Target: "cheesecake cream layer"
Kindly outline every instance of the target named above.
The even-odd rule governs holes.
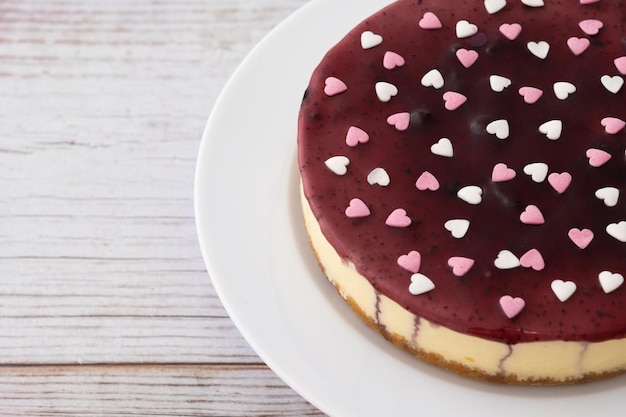
[[[325,274],[341,295],[363,320],[395,344],[424,360],[444,367],[461,374],[496,381],[521,384],[564,384],[604,378],[621,373],[626,367],[626,338],[599,342],[569,341],[545,341],[508,344],[485,339],[452,330],[415,315],[403,308],[393,300],[375,290],[368,280],[358,273],[354,266],[340,257],[324,236],[305,196],[301,193],[305,225],[309,235],[311,245]]]

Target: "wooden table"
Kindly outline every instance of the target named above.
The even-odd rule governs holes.
[[[194,224],[193,187],[196,156],[205,122],[222,87],[246,54],[272,27],[304,4],[307,0],[192,0],[170,1],[134,0],[0,0],[0,415],[233,416],[319,416],[323,415],[290,389],[263,364],[234,327],[213,290],[200,253]]]

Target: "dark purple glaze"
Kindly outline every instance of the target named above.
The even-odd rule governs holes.
[[[605,232],[608,224],[626,220],[626,195],[611,209],[593,195],[597,189],[611,185],[626,193],[626,130],[614,135],[607,134],[600,122],[605,116],[626,119],[626,86],[616,95],[606,90],[599,81],[603,75],[620,75],[613,61],[626,54],[626,1],[606,0],[583,6],[577,0],[547,1],[545,7],[533,8],[513,0],[499,13],[488,15],[482,1],[400,0],[360,24],[327,54],[313,75],[303,101],[299,124],[299,162],[305,194],[327,240],[379,291],[417,315],[460,332],[508,343],[548,340],[598,341],[626,337],[626,285],[606,295],[599,284],[598,274],[605,270],[626,275],[626,245]],[[422,254],[421,272],[436,284],[435,290],[415,297],[408,292],[411,274],[397,265],[397,258],[414,249]],[[519,257],[532,248],[540,250],[547,266],[540,272],[525,268],[499,270],[493,264],[499,251],[507,249]],[[569,188],[560,195],[546,182],[534,183],[522,168],[532,162],[546,162],[550,173],[568,172],[574,177]],[[504,295],[524,298],[527,307],[511,320],[501,312],[499,298]],[[560,302],[549,287],[554,279],[575,281],[578,289],[567,302]],[[469,219],[472,225],[464,239],[454,239],[444,228],[445,221],[457,218]],[[567,236],[573,227],[591,229],[596,237],[585,250],[577,248]],[[482,203],[475,206],[458,199],[456,192],[465,185],[479,185],[484,192]],[[447,260],[454,255],[475,259],[474,267],[463,278],[453,275]],[[372,212],[368,218],[349,219],[344,211],[354,196],[364,200]],[[545,225],[525,225],[518,218],[528,204],[538,205],[545,217]],[[385,225],[385,219],[395,208],[404,208],[413,221],[408,228],[396,228]],[[507,119],[511,127],[510,138],[501,140],[486,132],[486,124],[497,119]],[[351,160],[346,176],[337,176],[324,165],[325,159],[342,154]],[[370,134],[370,142],[354,147],[346,146],[345,133],[354,124]],[[435,192],[417,190],[414,183],[424,170],[437,176],[442,187]],[[490,176],[495,163],[505,163],[517,172],[516,179],[494,184]],[[397,86],[400,93],[385,104],[376,97],[374,83],[384,80]],[[551,119],[562,120],[564,127],[560,140],[549,140],[537,128]],[[450,159],[431,154],[429,147],[443,137],[451,138],[455,155]],[[413,115],[408,130],[400,133],[387,123],[388,115],[408,111]],[[349,90],[332,98],[324,94],[324,82],[331,75],[345,81]],[[445,86],[439,90],[420,85],[422,76],[435,67],[444,75]],[[366,176],[375,167],[385,167],[392,181],[388,187],[367,184]],[[442,96],[448,90],[467,95],[468,101],[455,111],[445,110]],[[608,151],[613,158],[602,167],[591,167],[585,154],[592,147]],[[455,23],[463,18],[478,26],[479,34],[465,40],[455,36]],[[458,48],[474,49],[480,54],[476,63],[466,70],[454,55]],[[543,61],[529,53],[526,42],[543,40],[551,45],[548,57]],[[435,12],[444,26],[440,30],[424,30],[417,25],[425,12]],[[572,82],[578,90],[566,100],[556,99],[552,85],[560,81]],[[523,85],[540,88],[545,92],[536,104],[526,104],[518,92]],[[361,32],[368,30],[383,36],[383,43],[366,51],[360,45]],[[393,51],[406,58],[405,66],[389,70],[381,65],[386,51]],[[491,90],[488,77],[494,73],[512,79],[512,85],[499,94]],[[510,41],[497,30],[502,23],[521,23],[523,30],[517,39]],[[576,57],[566,44],[569,37],[589,38],[591,46]],[[599,18],[604,26],[597,35],[586,35],[578,25],[581,20]]]

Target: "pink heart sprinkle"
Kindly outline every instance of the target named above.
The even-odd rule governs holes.
[[[400,55],[396,53],[391,51],[387,51],[383,58],[383,65],[385,68],[390,70],[405,65],[405,59]]]
[[[585,249],[590,243],[594,239],[594,234],[591,230],[587,229],[581,229],[573,228],[569,230],[568,235],[570,239],[577,246],[581,249]]]
[[[510,40],[514,40],[518,37],[522,30],[522,26],[518,23],[508,24],[504,23],[506,24],[502,24],[499,28],[500,32],[507,38]]]
[[[346,208],[345,213],[347,217],[352,218],[357,218],[366,217],[370,215],[370,211],[367,205],[361,200],[357,198],[353,198],[350,202],[349,206]]]
[[[335,77],[328,77],[325,81],[325,86],[324,91],[326,95],[330,96],[334,96],[342,93],[347,91],[347,86],[344,82],[339,79]]]
[[[626,75],[626,56],[623,56],[614,60],[614,63],[616,67],[620,73]]]
[[[499,163],[494,166],[492,173],[492,182],[505,182],[511,180],[515,178],[516,174],[515,170],[509,168],[505,163]]]
[[[520,265],[526,268],[531,268],[536,271],[542,271],[545,267],[545,263],[543,257],[537,249],[532,249],[527,252],[520,258]]]
[[[433,30],[442,28],[441,22],[435,14],[431,12],[426,12],[423,16],[419,23],[419,27],[426,30]]]
[[[543,91],[537,88],[531,87],[523,87],[519,89],[519,94],[523,97],[525,102],[529,104],[533,104],[539,100],[543,94]]]
[[[612,155],[610,153],[597,149],[591,148],[586,151],[586,155],[589,160],[589,164],[593,167],[599,167],[603,165],[611,159]]]
[[[502,310],[506,316],[510,319],[514,318],[516,316],[523,310],[525,306],[525,302],[523,298],[517,297],[513,298],[513,297],[509,295],[505,295],[500,298],[499,303]]]
[[[567,40],[567,44],[571,51],[576,55],[580,55],[587,50],[590,45],[589,39],[583,38],[572,37]]]
[[[392,227],[408,227],[411,223],[411,219],[407,215],[406,211],[404,209],[398,208],[391,213],[386,220],[385,224]]]
[[[580,21],[579,26],[584,33],[591,36],[596,35],[603,26],[603,22],[599,20],[595,19],[587,19],[587,20]]]
[[[453,274],[460,277],[466,275],[469,270],[471,269],[475,262],[473,259],[462,257],[452,257],[448,260],[448,264],[452,269]]]
[[[346,144],[351,147],[355,147],[361,143],[365,143],[369,141],[369,135],[363,130],[355,126],[351,126],[348,131],[346,137]]]
[[[436,191],[439,189],[440,185],[436,177],[429,172],[425,170],[420,176],[416,182],[416,186],[420,191],[424,191],[428,190],[432,191]]]
[[[392,115],[387,118],[387,123],[395,127],[399,131],[404,131],[408,129],[410,121],[410,113],[406,112],[398,113]]]
[[[443,98],[445,102],[445,109],[452,111],[457,109],[463,104],[467,101],[467,98],[463,95],[459,93],[451,91],[449,91],[443,94]]]
[[[606,133],[611,134],[617,134],[626,126],[626,122],[620,119],[612,117],[607,117],[601,120],[601,124],[605,129]]]
[[[470,67],[477,61],[478,57],[478,52],[461,48],[456,51],[456,55],[461,64],[466,68]]]
[[[397,261],[398,265],[410,272],[415,273],[419,271],[421,264],[421,254],[416,251],[410,251],[408,254],[400,256]]]
[[[528,225],[540,225],[546,223],[543,215],[537,206],[533,205],[528,205],[525,210],[520,216],[521,222]]]
[[[572,179],[572,175],[566,172],[562,173],[553,173],[548,176],[548,181],[553,188],[560,194],[566,191],[571,183]]]

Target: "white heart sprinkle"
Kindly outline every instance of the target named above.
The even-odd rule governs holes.
[[[506,5],[507,4],[506,0],[485,0],[484,3],[486,9],[489,14],[494,14],[498,12],[503,9]]]
[[[555,94],[560,100],[564,100],[568,98],[572,94],[576,92],[576,86],[568,82],[556,82],[553,87]]]
[[[576,284],[571,281],[565,281],[558,279],[551,282],[551,288],[554,293],[561,302],[567,301],[575,292],[577,288]]]
[[[383,42],[383,36],[376,34],[371,31],[364,31],[361,35],[361,45],[363,49],[369,49],[379,45]]]
[[[532,54],[541,59],[545,59],[548,55],[550,49],[550,45],[545,41],[534,42],[532,41],[527,43],[527,47]]]
[[[441,89],[444,85],[444,79],[441,73],[437,69],[433,69],[428,72],[422,77],[421,82],[424,87],[432,87],[436,89]]]
[[[613,187],[603,187],[605,188],[598,189],[595,193],[595,195],[598,199],[603,200],[604,204],[608,207],[615,207],[618,202],[620,194],[620,189]]]
[[[542,0],[522,0],[522,3],[530,7],[543,7],[544,5],[544,1]]]
[[[626,221],[621,221],[618,223],[614,223],[610,224],[605,228],[608,234],[621,242],[626,243]]]
[[[479,205],[482,201],[482,197],[483,191],[480,187],[476,186],[467,186],[462,188],[457,192],[457,196],[464,201],[472,205]]]
[[[539,128],[539,131],[547,136],[548,139],[553,140],[557,140],[561,137],[563,126],[562,120],[552,120],[542,124]]]
[[[435,287],[435,285],[429,278],[422,274],[416,273],[411,276],[411,283],[409,287],[409,292],[413,295],[420,295],[432,291]]]
[[[502,76],[496,75],[491,75],[489,79],[490,81],[490,86],[493,91],[497,92],[501,92],[505,89],[511,85],[512,81],[508,78]]]
[[[472,36],[478,33],[478,27],[471,23],[466,20],[460,20],[456,25],[456,34],[458,38],[467,38]]]
[[[499,269],[504,270],[513,269],[518,267],[521,265],[519,259],[511,252],[507,250],[501,250],[498,254],[497,258],[494,262],[494,266]]]
[[[367,180],[370,185],[375,185],[377,184],[384,187],[390,185],[390,178],[388,174],[385,169],[379,167],[372,170],[367,176]]]
[[[525,174],[531,176],[532,180],[537,183],[541,183],[546,179],[549,169],[547,164],[539,162],[535,163],[532,163],[525,166],[523,170]]]
[[[466,234],[470,226],[470,221],[465,219],[453,219],[447,221],[444,225],[445,229],[451,233],[454,238],[459,239],[463,238]]]
[[[439,141],[431,146],[431,151],[433,154],[445,157],[452,157],[454,153],[453,148],[451,141],[447,138],[441,138]]]
[[[398,94],[398,90],[396,86],[390,83],[386,82],[377,82],[375,86],[376,93],[380,101],[385,102],[390,101],[392,97],[396,96]]]
[[[624,276],[618,273],[613,273],[609,271],[603,271],[598,276],[600,284],[603,290],[607,294],[614,291],[620,287],[624,282]]]
[[[601,76],[601,81],[604,87],[611,93],[616,94],[620,91],[624,84],[624,79],[620,76],[616,76],[618,75],[612,77],[608,75]]]
[[[510,129],[508,121],[504,119],[500,119],[492,122],[487,125],[485,130],[490,134],[495,135],[499,139],[504,139],[508,138],[510,133]]]
[[[341,176],[347,174],[347,167],[351,161],[347,157],[343,156],[335,156],[330,158],[325,161],[325,165],[334,173]]]

